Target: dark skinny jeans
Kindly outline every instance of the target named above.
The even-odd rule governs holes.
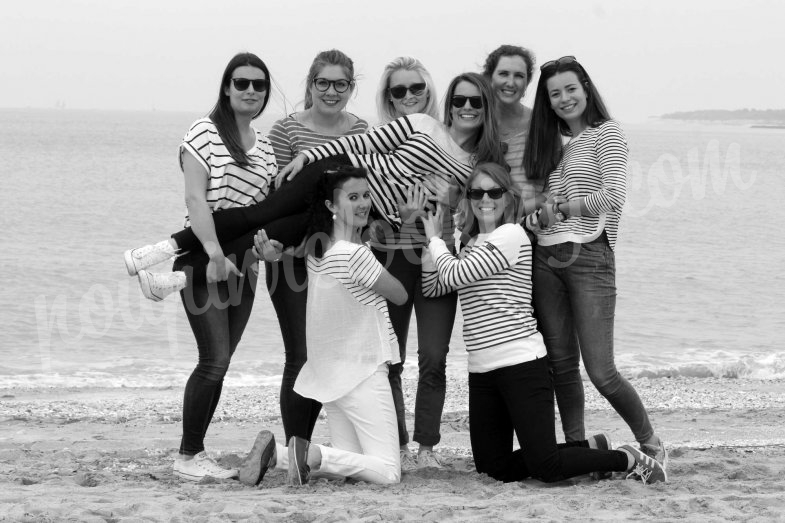
[[[256,277],[251,271],[247,276],[239,279],[233,276],[227,281],[214,284],[199,283],[190,285],[180,293],[185,311],[196,341],[198,352],[198,362],[186,384],[183,401],[183,431],[179,454],[194,455],[204,450],[204,439],[221,396],[223,381],[231,360],[246,326],[252,310],[255,295]],[[181,268],[176,263],[175,270]],[[186,260],[178,260],[181,264]]]
[[[554,482],[592,472],[627,471],[627,455],[621,451],[589,449],[586,441],[557,444],[554,423],[554,392],[547,357],[482,373],[469,373],[469,408],[471,445],[477,471],[504,482],[518,481],[531,477],[547,482]],[[513,452],[513,433],[521,447]]]
[[[400,446],[409,443],[409,435],[406,427],[405,408],[401,376],[406,357],[407,340],[410,320],[413,308],[417,319],[418,349],[418,365],[419,373],[414,412],[414,431],[413,440],[422,445],[433,446],[440,442],[440,424],[446,395],[446,359],[457,306],[457,292],[434,298],[425,298],[422,293],[422,280],[421,249],[405,249],[391,250],[373,249],[374,254],[391,275],[398,279],[404,287],[408,296],[407,302],[399,306],[387,301],[390,319],[398,340],[401,363],[390,365],[388,377],[392,390],[398,423]]]

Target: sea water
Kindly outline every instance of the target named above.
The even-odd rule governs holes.
[[[177,160],[178,144],[197,114],[156,112],[116,112],[18,109],[0,111],[0,170],[3,190],[0,307],[0,386],[183,386],[197,359],[194,340],[177,295],[155,304],[142,297],[136,279],[128,277],[121,255],[126,249],[163,239],[181,227],[184,212],[183,183]],[[785,214],[785,130],[653,120],[646,124],[624,125],[630,148],[629,191],[616,252],[618,295],[615,334],[616,362],[627,377],[703,376],[766,378],[785,378],[785,346],[780,335],[785,329],[785,238],[780,230]],[[260,285],[252,315],[227,377],[229,385],[279,384],[284,357],[278,324],[264,285]],[[447,364],[449,373],[466,373],[466,359],[457,318]],[[412,319],[406,373],[416,375],[416,324]],[[255,124],[264,132],[279,115],[267,114]]]

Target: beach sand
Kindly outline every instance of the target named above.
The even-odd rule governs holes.
[[[258,488],[245,487],[235,480],[205,480],[198,484],[181,481],[171,474],[171,462],[180,441],[181,388],[52,389],[0,389],[0,521],[323,521],[539,521],[592,520],[785,521],[785,381],[696,378],[631,380],[648,408],[652,423],[670,446],[669,483],[649,485],[617,478],[597,482],[585,477],[550,485],[533,480],[505,485],[475,472],[469,448],[466,379],[450,378],[442,428],[442,443],[436,447],[444,462],[444,470],[423,470],[405,474],[399,486],[377,486],[360,482],[316,480],[302,489],[286,486],[284,473],[271,471]],[[283,440],[276,387],[238,388],[227,384],[205,444],[223,466],[238,466],[260,429],[270,429]],[[609,431],[615,445],[633,442],[630,431],[587,382],[587,431]],[[327,442],[326,421],[320,418],[314,437],[315,442]],[[406,379],[407,406],[413,406],[414,380]]]

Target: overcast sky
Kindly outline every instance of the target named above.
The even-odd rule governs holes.
[[[268,110],[281,115],[303,99],[304,78],[313,57],[318,51],[337,47],[354,59],[358,75],[358,94],[348,109],[366,118],[375,116],[373,97],[384,64],[396,56],[411,55],[420,59],[432,73],[441,97],[450,79],[459,72],[479,70],[488,52],[504,42],[532,48],[539,63],[568,54],[575,55],[593,77],[615,118],[632,122],[668,112],[694,109],[785,108],[785,73],[783,69],[785,3],[773,0],[732,1],[718,0],[601,1],[443,0],[226,0],[40,0],[32,3],[19,0],[4,5],[0,19],[0,107],[52,108],[61,100],[69,108],[190,111],[204,114],[214,103],[222,70],[233,53],[246,50],[258,54],[267,63],[280,90]],[[531,105],[534,84],[525,99]]]

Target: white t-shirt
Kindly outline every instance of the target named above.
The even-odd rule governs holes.
[[[299,373],[294,389],[298,394],[324,403],[341,398],[374,373],[381,364],[400,362],[397,339],[389,320],[386,299],[371,289],[384,269],[366,246],[339,240],[320,258],[308,256],[308,290],[306,324],[307,361]]]

